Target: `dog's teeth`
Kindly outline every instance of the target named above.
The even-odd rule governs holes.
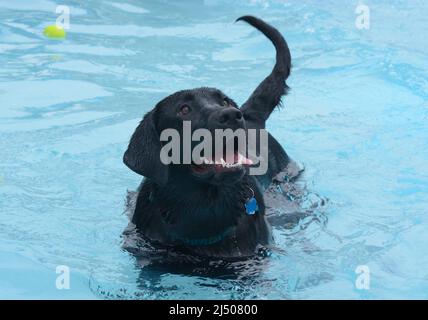
[[[221,159],[221,165],[224,167],[226,164],[225,160],[222,158]]]
[[[224,166],[228,168],[233,168],[239,167],[243,166],[239,163],[228,163],[227,162],[222,166]]]

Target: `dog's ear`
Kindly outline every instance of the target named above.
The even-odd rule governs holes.
[[[151,111],[145,115],[143,119],[135,131],[131,138],[128,148],[125,153],[123,159],[124,163],[132,170],[137,173],[153,180],[162,185],[166,184],[168,177],[168,166],[163,164],[160,159],[160,154],[161,148],[160,137],[155,126],[154,111]]]

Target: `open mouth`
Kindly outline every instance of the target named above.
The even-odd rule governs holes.
[[[242,169],[243,167],[252,165],[253,161],[247,158],[236,150],[233,156],[218,157],[217,159],[208,159],[204,156],[201,160],[202,164],[192,164],[192,168],[193,172],[199,175],[204,175],[208,173],[220,173],[238,171]]]

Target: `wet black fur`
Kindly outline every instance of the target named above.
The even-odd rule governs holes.
[[[262,247],[268,245],[272,242],[270,227],[264,215],[265,210],[263,193],[272,181],[273,177],[286,168],[290,160],[281,145],[269,134],[269,161],[268,172],[262,176],[251,176],[247,174],[240,180],[233,184],[216,185],[188,178],[180,171],[164,165],[159,160],[160,145],[159,138],[160,127],[179,127],[182,123],[164,115],[163,108],[186,96],[197,99],[201,104],[225,97],[221,90],[206,88],[199,88],[176,93],[159,102],[155,108],[146,115],[134,133],[124,157],[125,164],[134,171],[146,177],[140,186],[135,210],[132,220],[141,235],[156,245],[179,248],[197,255],[212,257],[233,258],[247,257],[253,255]],[[272,41],[276,49],[276,63],[271,73],[256,89],[250,97],[240,108],[244,118],[246,129],[264,129],[267,119],[286,93],[288,88],[285,82],[290,73],[291,61],[290,53],[286,41],[276,29],[257,18],[245,15],[236,21],[245,21],[259,30]],[[253,190],[259,206],[259,212],[254,215],[246,215],[244,205],[251,196],[251,189]],[[210,116],[210,111],[193,116],[191,120],[197,123]]]

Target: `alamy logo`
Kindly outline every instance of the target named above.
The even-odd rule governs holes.
[[[56,13],[59,14],[59,15],[56,20],[56,26],[61,29],[66,29],[66,30],[70,29],[70,9],[68,6],[64,5],[58,5],[56,8]]]
[[[56,287],[58,290],[62,290],[66,289],[66,290],[70,289],[70,270],[68,266],[64,265],[58,265],[56,268],[56,274],[58,274],[57,278],[56,279]]]
[[[249,166],[249,175],[262,175],[267,172],[268,164],[268,134],[266,130],[262,129],[239,129],[235,130],[229,129],[214,129],[214,137],[210,130],[201,128],[195,130],[192,134],[191,121],[184,121],[183,126],[182,135],[175,129],[166,129],[161,132],[160,137],[161,142],[165,143],[160,152],[160,159],[162,163],[166,165],[173,164],[194,164],[199,165],[203,164],[212,165],[217,165],[230,168],[245,165]],[[191,144],[198,143],[193,148]]]
[[[355,269],[355,273],[358,275],[356,279],[355,284],[356,288],[360,290],[369,290],[370,288],[370,270],[368,266],[366,265],[360,265]]]
[[[361,4],[356,7],[355,12],[358,15],[355,21],[355,25],[357,29],[361,30],[366,29],[366,30],[370,29],[370,9],[367,5]]]

